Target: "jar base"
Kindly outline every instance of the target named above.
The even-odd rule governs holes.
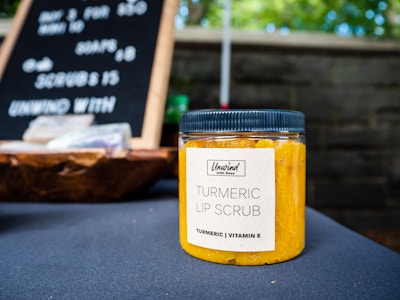
[[[304,249],[304,246],[299,249],[290,253],[291,254],[285,253],[277,254],[276,251],[256,252],[236,252],[216,250],[212,249],[208,249],[187,243],[187,246],[181,245],[183,250],[191,256],[204,261],[220,264],[242,266],[256,266],[277,264],[291,260],[301,255]]]

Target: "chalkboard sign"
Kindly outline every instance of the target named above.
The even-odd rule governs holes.
[[[133,134],[132,147],[137,148],[158,148],[160,138],[173,50],[174,32],[174,20],[178,0],[110,0],[106,1],[90,0],[23,0],[20,5],[10,32],[2,45],[0,57],[0,140],[16,140],[21,139],[31,120],[40,115],[94,114],[97,124],[120,122],[130,122]]]

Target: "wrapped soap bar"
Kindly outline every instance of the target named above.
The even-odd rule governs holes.
[[[130,148],[130,143],[132,136],[132,132],[129,123],[111,123],[113,124],[95,125],[82,130],[71,131],[47,143],[47,147],[50,149],[59,149],[82,148],[102,148],[125,149]]]
[[[39,116],[35,119],[30,122],[28,127],[25,131],[23,135],[23,141],[27,142],[36,143],[41,143],[45,144],[51,140],[57,137],[70,131],[79,130],[84,129],[90,126],[94,123],[94,115],[90,114],[83,114],[79,115],[45,115]]]
[[[40,150],[46,150],[46,145],[44,144],[38,143],[34,143],[19,141],[11,141],[13,142],[9,142],[2,144],[0,144],[0,151],[4,151],[23,152],[30,152]]]

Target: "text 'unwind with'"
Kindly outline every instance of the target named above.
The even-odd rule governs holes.
[[[69,113],[72,105],[72,112],[76,114],[88,113],[105,114],[111,114],[114,110],[117,100],[116,96],[95,97],[78,97],[74,99],[73,104],[71,104],[71,100],[67,98],[51,99],[40,99],[18,100],[12,100],[8,109],[8,115],[11,117],[26,117],[42,115],[63,115]]]
[[[207,160],[207,174],[210,176],[245,176],[245,161],[243,160]]]

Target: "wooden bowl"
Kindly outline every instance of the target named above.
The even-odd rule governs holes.
[[[27,202],[107,202],[121,200],[149,187],[154,183],[173,166],[177,158],[177,150],[172,148],[161,148],[154,150],[118,150],[96,149],[81,149],[52,152],[46,150],[26,153],[7,151],[0,151],[0,201]]]

